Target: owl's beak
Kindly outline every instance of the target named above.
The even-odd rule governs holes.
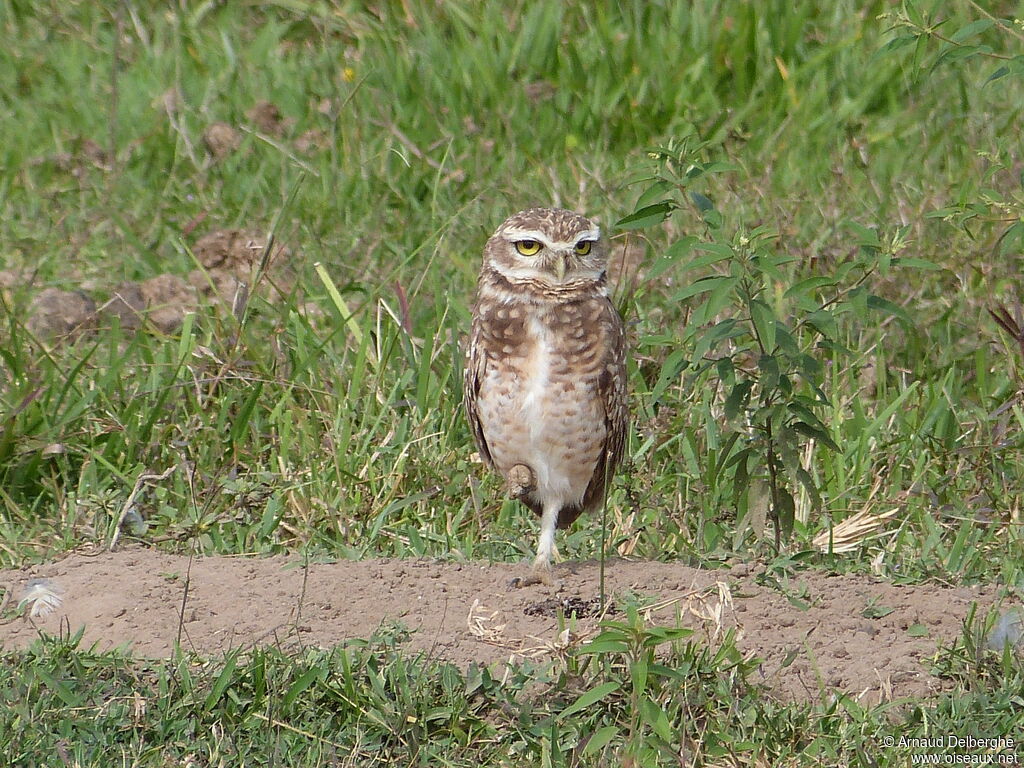
[[[556,261],[554,266],[556,275],[559,283],[563,282],[568,266],[568,261],[570,257],[567,255],[561,255]]]

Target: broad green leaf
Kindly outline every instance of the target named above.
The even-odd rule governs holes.
[[[836,279],[833,277],[820,276],[807,278],[798,282],[785,291],[784,298],[791,298],[795,296],[806,295],[816,296],[818,290],[825,286],[831,286],[836,284]]]
[[[860,613],[864,618],[873,619],[882,618],[894,612],[895,609],[891,607],[877,604],[874,600],[870,600],[868,606]]]
[[[776,356],[769,354],[765,354],[758,358],[757,365],[762,374],[760,383],[762,391],[774,389],[779,383],[781,372],[779,362]],[[764,396],[763,391],[762,394],[762,403]]]
[[[984,84],[986,85],[991,82],[1002,78],[1009,74],[1010,70],[1008,66],[1004,65],[997,68],[986,80]]]
[[[770,240],[777,240],[779,236],[778,230],[768,224],[762,224],[749,232],[748,236],[750,240],[754,242]]]
[[[736,171],[739,167],[736,165],[731,163],[719,161],[716,161],[704,164],[701,167],[703,174],[730,172]]]
[[[982,33],[986,31],[993,26],[994,22],[992,19],[984,18],[969,23],[962,27],[950,36],[951,40],[956,43],[961,43],[965,40]]]
[[[791,427],[804,436],[812,438],[825,445],[837,452],[840,450],[838,446],[827,432],[822,429],[814,427],[804,422],[794,422]]]
[[[933,210],[925,214],[925,218],[942,218],[944,219],[958,214],[962,212],[962,208],[954,206],[955,207],[947,207]]]
[[[633,661],[630,665],[630,676],[632,687],[634,694],[638,694],[646,689],[648,676],[648,665],[644,658],[640,658]]]
[[[711,276],[700,279],[678,291],[672,298],[673,301],[682,301],[698,294],[711,291],[724,285],[730,288],[738,282],[738,278],[727,276]]]
[[[615,229],[626,230],[641,229],[661,223],[675,209],[676,205],[672,200],[664,200],[657,203],[645,206],[618,221],[615,225]]]
[[[752,454],[752,449],[744,449],[735,455],[741,459],[736,464],[736,468],[733,475],[732,500],[733,504],[737,504],[740,499],[744,497],[750,485],[749,464],[747,460]],[[731,464],[734,459],[730,459]]]
[[[647,274],[647,280],[653,280],[659,277],[666,271],[675,266],[680,259],[688,254],[698,240],[693,236],[687,236],[674,243],[656,260]],[[688,265],[681,268],[681,272],[690,269]]]
[[[231,683],[237,664],[238,658],[238,654],[236,653],[229,656],[226,660],[223,668],[218,675],[211,689],[204,702],[203,709],[204,712],[210,712],[214,707]],[[317,667],[312,668],[318,671]]]
[[[724,405],[724,416],[727,421],[731,421],[737,418],[740,412],[746,405],[749,399],[750,392],[753,385],[752,381],[746,380],[740,382],[733,388]]]
[[[768,253],[760,253],[752,259],[752,265],[756,267],[762,274],[767,276],[773,281],[777,283],[784,283],[787,278],[779,268],[795,260],[787,255],[779,255]]]
[[[663,742],[671,744],[674,740],[670,725],[664,709],[648,697],[645,696],[641,702],[641,707],[644,720],[652,729],[655,733]]]
[[[778,504],[775,508],[775,512],[779,525],[781,534],[783,539],[788,539],[792,533],[795,519],[795,504],[792,496],[788,490],[784,488],[778,488]]]
[[[943,64],[965,61],[979,56],[993,54],[993,49],[987,45],[961,45],[961,46],[950,48],[942,52],[937,58],[932,67],[933,71]]]
[[[681,371],[687,367],[687,350],[680,348],[672,351],[666,358],[663,364],[657,381],[652,389],[651,396],[653,402],[658,402],[668,386],[677,380]]]
[[[799,452],[800,446],[796,431],[790,424],[774,430],[775,444],[784,466],[791,475],[795,476],[797,470],[802,466]]]
[[[796,399],[786,403],[786,407],[793,413],[798,416],[814,428],[824,430],[824,425],[816,414],[808,406]]]
[[[804,318],[804,322],[814,328],[826,338],[833,339],[838,335],[838,328],[833,314],[827,310],[821,309],[810,314]]]
[[[724,464],[724,468],[728,468],[744,460],[752,454],[752,449],[748,447],[741,450],[730,456]]]
[[[628,651],[628,645],[621,632],[603,632],[578,650],[578,654],[584,654],[623,653]]]
[[[635,207],[637,211],[649,206],[657,204],[667,199],[665,195],[671,190],[673,185],[669,182],[664,180],[656,180],[638,198]]]
[[[776,331],[776,318],[770,307],[759,299],[754,299],[750,305],[751,318],[763,348],[770,353],[775,349]]]
[[[913,325],[912,321],[908,313],[901,307],[888,300],[878,296],[872,295],[867,295],[867,306],[872,309],[884,312],[894,316],[909,326]]]
[[[717,242],[702,242],[695,245],[695,250],[705,251],[711,253],[717,253],[729,258],[734,255],[734,250],[732,246],[727,243]]]
[[[739,278],[734,277],[730,277],[718,285],[710,294],[703,305],[699,308],[703,314],[704,322],[710,322],[729,304],[732,297],[732,292]]]
[[[746,334],[744,327],[739,325],[736,320],[730,318],[717,324],[703,332],[694,348],[693,359],[700,360],[725,339],[733,339]],[[728,361],[731,367],[731,358],[722,358]],[[724,378],[721,373],[724,369],[720,368],[720,378]]]
[[[64,680],[59,680],[52,675],[40,665],[33,668],[33,675],[40,680],[62,701],[69,707],[73,708],[77,708],[82,706],[84,702],[80,697],[75,695],[74,687]]]
[[[796,356],[799,354],[799,346],[787,327],[782,324],[776,319],[775,326],[775,342],[778,348],[789,355]]]
[[[680,272],[683,273],[715,264],[732,257],[731,249],[724,253],[717,250],[713,252],[706,252],[701,255],[694,258],[687,262],[680,268]],[[701,250],[706,250],[699,246],[697,247]]]
[[[1024,251],[1024,221],[1017,221],[1005,230],[1000,238],[999,245],[1000,255],[1005,256],[1012,254],[1018,254]]]
[[[673,627],[655,626],[647,629],[646,636],[643,641],[644,648],[652,648],[665,643],[677,641],[691,636],[695,630],[683,627]]]
[[[913,34],[904,34],[897,36],[882,47],[881,51],[893,51],[906,46],[916,43],[918,39],[918,36]]]
[[[723,384],[732,385],[735,379],[735,367],[730,357],[724,357],[716,362],[716,372],[719,379]],[[727,323],[723,323],[716,327],[719,328]]]
[[[877,249],[881,247],[881,242],[876,230],[866,227],[854,221],[847,221],[844,225],[856,235],[858,245]]]
[[[810,474],[802,466],[796,469],[796,476],[809,495],[813,509],[816,511],[821,511],[823,504],[819,491]]]
[[[942,268],[932,262],[924,259],[909,257],[898,257],[892,259],[892,266],[897,267],[909,268],[927,270],[939,270]]]
[[[556,716],[555,720],[562,720],[595,704],[620,688],[620,683],[613,681],[609,681],[585,692],[581,695],[575,701]]]
[[[586,742],[583,752],[584,755],[591,755],[600,751],[609,743],[618,736],[619,730],[617,726],[613,725],[609,725],[601,728],[594,732]]]
[[[811,383],[816,383],[820,377],[823,369],[822,362],[809,354],[795,354],[794,364],[798,373],[807,381]]]
[[[690,193],[690,197],[692,201],[702,214],[715,209],[714,203],[711,199],[699,192],[691,191]]]

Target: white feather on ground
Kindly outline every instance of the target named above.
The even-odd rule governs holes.
[[[29,581],[18,604],[19,609],[27,608],[29,617],[34,618],[47,616],[62,605],[61,589],[54,583],[45,579],[36,579]]]

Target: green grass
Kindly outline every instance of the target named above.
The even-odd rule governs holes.
[[[432,3],[72,4],[5,1],[0,8],[0,221],[1,267],[30,272],[33,282],[4,289],[0,328],[0,564],[11,567],[110,539],[139,476],[172,470],[164,480],[143,482],[136,502],[148,526],[141,538],[178,552],[261,553],[301,549],[348,558],[376,555],[512,560],[527,557],[532,524],[469,459],[471,441],[459,411],[460,350],[482,244],[507,213],[535,204],[559,204],[598,216],[608,229],[639,206],[669,198],[675,207],[667,221],[616,236],[643,250],[645,270],[616,295],[633,332],[631,460],[611,497],[613,543],[640,557],[708,562],[770,554],[734,456],[745,443],[722,415],[730,391],[714,366],[692,365],[705,326],[688,325],[708,297],[674,298],[693,278],[671,247],[691,235],[701,247],[767,228],[766,250],[789,258],[766,283],[765,301],[783,322],[799,323],[809,309],[786,292],[807,278],[840,274],[858,259],[872,266],[863,286],[903,317],[854,304],[837,316],[829,345],[808,334],[799,341],[821,365],[819,419],[839,450],[801,443],[801,459],[822,498],[820,509],[797,487],[791,553],[807,550],[812,537],[856,512],[900,510],[889,535],[851,555],[802,558],[836,570],[877,570],[898,581],[999,582],[1018,595],[1022,585],[1020,348],[988,317],[988,308],[1019,302],[1022,234],[1020,27],[991,25],[987,14],[1021,18],[1020,3],[911,5],[797,2],[594,3]],[[629,721],[611,707],[600,721],[555,717],[568,682],[541,697],[535,723],[512,689],[494,685],[474,694],[450,668],[416,670],[442,704],[414,701],[418,726],[405,736],[400,719],[344,721],[323,681],[287,695],[305,669],[334,670],[352,649],[303,660],[264,651],[213,670],[184,664],[154,668],[53,644],[4,660],[15,681],[69,734],[30,732],[15,748],[28,757],[64,738],[81,744],[83,765],[114,744],[147,765],[180,759],[194,748],[209,765],[249,751],[296,765],[295,744],[317,743],[316,764],[330,764],[334,742],[357,752],[386,742],[414,762],[499,764],[514,741],[524,762],[566,764],[567,733]],[[297,288],[282,302],[258,285],[244,320],[205,306],[173,337],[108,328],[63,346],[32,337],[23,320],[40,287],[82,288],[102,302],[119,282],[194,269],[191,247],[204,232],[238,225],[272,233],[290,249]],[[819,741],[828,762],[855,761],[856,745],[890,732],[887,717],[842,701],[830,710],[785,708],[756,696],[707,728],[761,744],[770,763],[800,762]],[[267,99],[296,123],[281,140],[244,132],[240,150],[214,163],[203,148],[202,131],[215,120],[248,126],[245,111]],[[123,731],[112,708],[87,727],[72,713],[136,689],[168,693]],[[971,713],[940,702],[914,705],[927,721],[967,722],[987,710],[997,719],[1021,703],[1018,699],[965,698]],[[650,181],[669,170],[649,153],[669,146],[712,171],[671,186]],[[597,556],[601,533],[592,519],[567,534],[560,549],[569,558]],[[463,730],[449,740],[425,725],[434,705]],[[315,152],[297,153],[291,139],[312,128],[327,137]],[[892,256],[931,262],[935,271],[889,268]],[[390,651],[379,657],[385,678],[410,662]],[[997,685],[1021,684],[1019,666],[1010,666]],[[217,722],[245,729],[244,737],[209,730]],[[718,317],[743,316],[726,298]]]
[[[900,701],[868,708],[845,696],[809,704],[784,704],[767,695],[754,680],[757,663],[743,659],[728,635],[715,650],[672,633],[647,627],[634,619],[611,627],[553,667],[522,667],[499,680],[482,665],[463,669],[401,649],[405,633],[399,626],[383,627],[373,638],[330,649],[287,654],[273,648],[234,653],[214,662],[184,657],[148,663],[79,647],[77,637],[42,639],[26,652],[0,655],[4,681],[0,689],[0,746],[13,765],[52,764],[54,756],[73,765],[108,765],[112,759],[135,765],[241,765],[272,761],[276,765],[496,765],[662,765],[678,765],[680,756],[701,765],[906,765],[911,754],[962,755],[976,750],[913,747],[914,740],[992,738],[993,734],[1019,739],[1019,710],[1024,671],[1010,653],[981,657],[974,637],[983,623],[969,626],[962,639],[933,660],[937,672],[961,686],[955,693],[932,702]]]

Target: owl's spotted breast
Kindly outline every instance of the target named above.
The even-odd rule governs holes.
[[[545,499],[559,507],[558,527],[565,527],[601,498],[604,483],[592,484],[595,470],[603,455],[609,432],[618,425],[610,424],[605,401],[610,370],[617,370],[621,362],[614,349],[619,341],[613,309],[605,296],[596,296],[584,301],[571,302],[535,313],[527,322],[524,308],[503,304],[480,311],[479,352],[486,356],[485,370],[477,392],[479,420],[493,466],[505,476],[519,463],[534,470],[536,489],[521,499],[537,513],[541,515]],[[622,452],[614,452],[613,463],[605,462],[609,477]]]

